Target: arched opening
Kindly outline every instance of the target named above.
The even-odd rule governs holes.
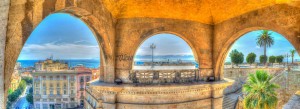
[[[224,93],[229,94],[228,96],[238,95],[242,95],[242,88],[250,74],[254,73],[258,70],[263,70],[268,72],[274,78],[270,81],[281,86],[277,91],[279,101],[278,103],[278,107],[282,107],[287,101],[293,93],[300,89],[299,85],[299,81],[295,78],[299,74],[297,70],[299,65],[299,56],[296,49],[290,42],[286,37],[274,31],[270,30],[255,30],[243,34],[238,37],[230,46],[225,55],[226,56],[223,60],[223,68],[224,78],[227,78],[235,80],[235,83],[231,86],[227,87]],[[265,45],[260,42],[266,41],[268,46],[264,47]],[[286,90],[294,90],[292,93]],[[223,102],[223,106],[225,106],[227,102]],[[270,37],[261,37],[265,35]]]
[[[134,74],[130,76],[133,82],[153,82],[154,79],[158,79],[158,83],[179,82],[181,81],[184,82],[193,81],[199,78],[195,75],[198,75],[197,70],[199,68],[199,64],[196,62],[195,57],[191,48],[186,41],[180,38],[180,37],[173,34],[167,34],[161,33],[163,34],[156,34],[148,38],[141,43],[134,56],[133,66],[133,70]],[[182,80],[179,80],[181,76]]]
[[[70,108],[83,107],[85,90],[86,83],[93,80],[98,80],[100,76],[100,53],[100,48],[93,31],[81,20],[69,14],[61,13],[56,13],[48,16],[36,27],[24,45],[17,61],[12,78],[11,85],[8,94],[7,108],[14,108]]]

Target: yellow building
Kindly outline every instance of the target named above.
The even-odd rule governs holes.
[[[34,78],[33,78],[34,104],[35,109],[47,109],[51,108],[59,109],[74,108],[78,106],[77,91],[76,72],[71,70],[67,70],[63,71],[44,71],[34,72],[32,73]]]
[[[38,71],[53,71],[64,70],[68,70],[68,64],[64,62],[57,60],[53,60],[52,58],[48,58],[50,59],[46,59],[45,61],[40,61],[36,63],[35,64],[35,70]]]
[[[11,78],[10,90],[11,88],[13,92],[14,91],[18,88],[20,81],[21,83],[21,78],[19,74],[18,75],[18,70],[15,70]]]

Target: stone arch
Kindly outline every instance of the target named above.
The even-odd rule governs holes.
[[[296,39],[292,37],[287,37],[285,32],[284,31],[273,28],[271,29],[272,28],[260,27],[248,27],[250,28],[246,28],[241,30],[237,32],[233,35],[226,41],[225,42],[223,45],[223,49],[221,49],[220,54],[216,61],[215,66],[218,66],[218,72],[220,72],[220,77],[223,78],[223,74],[224,64],[227,56],[230,51],[229,51],[233,44],[240,38],[245,34],[246,34],[252,31],[259,30],[271,30],[280,34],[290,42],[295,48],[298,52],[299,54],[300,49],[296,47],[297,43],[294,41],[292,41]]]
[[[193,44],[185,37],[182,35],[175,32],[169,31],[157,31],[149,30],[151,31],[147,32],[146,33],[141,35],[141,38],[137,45],[139,45],[134,47],[136,48],[133,48],[135,52],[134,53],[132,56],[135,56],[138,50],[143,43],[148,39],[153,36],[160,34],[171,34],[176,36],[180,38],[187,43],[187,44],[191,49],[193,53],[194,58],[197,63],[200,64],[198,60],[198,55]],[[134,59],[133,58],[132,63],[131,69],[134,68],[132,67],[134,63]]]
[[[100,74],[101,75],[100,80],[103,81],[113,81],[114,77],[114,74],[109,74],[109,78],[105,78],[108,76],[102,72],[105,72],[107,66],[114,67],[114,41],[113,32],[107,32],[111,25],[106,24],[106,23],[101,21],[95,16],[91,13],[82,8],[74,7],[67,7],[60,10],[55,11],[51,12],[46,15],[43,15],[46,13],[41,13],[35,16],[45,16],[42,19],[36,20],[30,19],[26,14],[22,20],[13,15],[9,15],[8,25],[7,30],[4,59],[5,63],[4,68],[4,94],[6,101],[7,91],[9,87],[11,76],[11,72],[12,72],[20,52],[29,36],[35,28],[44,18],[52,13],[64,13],[72,15],[82,20],[91,30],[94,34],[95,37],[98,42],[100,50],[101,65]],[[13,22],[21,22],[18,24]],[[110,73],[115,71],[111,70]],[[29,4],[24,4],[27,5]],[[11,13],[14,14],[16,13]]]
[[[283,35],[295,48],[300,53],[300,39],[299,35],[300,31],[300,8],[284,4],[278,4],[276,5],[270,6],[260,9],[246,13],[242,15],[238,16],[217,24],[214,27],[213,51],[214,73],[217,80],[223,79],[222,65],[226,54],[231,44],[236,40],[242,35],[250,31],[254,30],[263,29],[272,30]]]

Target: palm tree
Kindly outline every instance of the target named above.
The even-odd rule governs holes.
[[[292,59],[292,63],[293,65],[294,55],[296,51],[297,50],[294,49],[290,50],[290,51]]]
[[[258,35],[257,42],[256,41],[257,45],[261,46],[259,47],[264,47],[264,57],[268,56],[266,54],[266,49],[267,47],[271,47],[274,43],[274,40],[272,36],[271,38],[271,33],[267,30],[263,30],[259,36]],[[267,60],[265,60],[264,64],[266,65]]]
[[[243,85],[243,91],[245,95],[243,102],[245,108],[248,109],[275,109],[278,101],[277,94],[275,91],[276,88],[279,88],[279,86],[270,82],[270,81],[273,77],[266,72],[266,71],[259,70],[255,72],[257,73],[251,74],[250,74],[248,78],[247,83]]]

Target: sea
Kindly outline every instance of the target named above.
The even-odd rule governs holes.
[[[154,56],[154,61],[157,62],[177,62],[179,59],[182,62],[190,62],[195,63],[195,60],[193,56],[191,55],[165,55],[161,56]],[[71,59],[67,60],[60,60],[68,63],[69,67],[74,67],[80,64],[85,66],[89,68],[98,68],[100,64],[100,60],[96,59]],[[24,68],[30,67],[34,67],[34,64],[39,61],[44,61],[42,60],[19,60],[16,62],[20,62],[21,63],[21,67]],[[150,55],[144,55],[142,56],[135,56],[134,59],[135,63],[146,62],[151,62],[152,60],[152,56]]]
[[[60,61],[67,62],[69,66],[70,67],[74,67],[80,64],[81,64],[89,68],[98,68],[100,64],[100,60],[90,59],[75,59],[77,60],[71,59],[73,60],[62,60]],[[16,61],[21,63],[21,67],[24,68],[30,67],[34,67],[34,64],[39,61],[41,60],[17,60],[19,61]]]

